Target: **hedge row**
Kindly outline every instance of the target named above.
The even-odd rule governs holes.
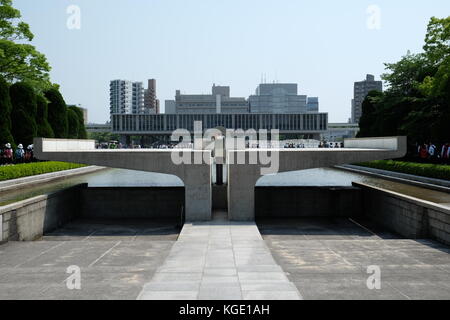
[[[37,175],[41,174],[55,172],[83,167],[86,165],[68,163],[62,162],[55,162],[52,161],[48,162],[40,162],[21,164],[6,166],[0,166],[0,181],[2,181],[24,177]]]
[[[427,164],[421,163],[408,162],[388,160],[380,160],[371,162],[359,163],[358,165],[366,167],[409,174],[426,177],[439,179],[450,180],[450,165]]]

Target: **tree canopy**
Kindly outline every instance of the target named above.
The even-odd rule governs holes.
[[[34,87],[41,90],[49,88],[52,85],[50,81],[49,74],[51,68],[47,61],[45,55],[36,50],[34,46],[28,43],[33,40],[34,36],[27,23],[20,21],[21,15],[20,11],[12,7],[12,0],[0,0],[0,74],[7,82],[24,81],[32,83]]]
[[[10,115],[12,108],[9,93],[9,86],[5,80],[0,76],[0,149],[7,143],[14,144],[14,140],[11,131],[12,126],[11,121]]]
[[[71,139],[76,139],[78,138],[79,126],[79,121],[77,113],[72,109],[74,108],[69,108],[67,111],[68,132],[68,138]]]
[[[33,139],[37,134],[37,126],[36,122],[37,108],[37,104],[36,95],[32,86],[22,82],[13,84],[10,88],[10,95],[12,106],[11,118],[12,122],[12,132],[17,144],[21,143],[25,146],[33,143]]]
[[[397,62],[385,64],[387,72],[381,77],[389,84],[386,92],[377,94],[372,93],[367,96],[363,104],[363,112],[360,122],[361,131],[358,136],[363,137],[367,136],[408,135],[410,142],[423,142],[427,141],[446,142],[450,141],[450,131],[448,127],[450,119],[450,16],[442,19],[432,17],[429,22],[423,48],[423,52],[415,54],[408,53]]]
[[[74,106],[69,106],[68,108],[76,113],[78,121],[78,135],[74,138],[83,139],[87,139],[87,133],[84,122],[84,116],[83,112],[80,107]]]
[[[68,129],[67,108],[66,104],[62,96],[59,91],[55,87],[45,91],[45,98],[49,101],[48,108],[48,120],[53,130],[55,138],[66,138],[68,134]]]
[[[37,95],[37,136],[39,137],[50,138],[54,138],[54,133],[52,128],[48,121],[48,104],[46,98],[41,95]]]

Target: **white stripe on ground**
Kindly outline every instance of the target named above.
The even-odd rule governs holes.
[[[122,241],[118,241],[116,244],[106,251],[99,257],[91,263],[88,267],[92,267],[94,265],[110,252],[116,247],[121,244]]]

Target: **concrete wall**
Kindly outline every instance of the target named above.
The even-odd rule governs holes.
[[[326,149],[283,149],[270,151],[268,155],[272,160],[272,168],[275,168],[274,172],[268,171],[262,171],[262,169],[267,169],[268,165],[263,164],[261,157],[266,152],[263,150],[246,150],[228,151],[227,155],[228,175],[228,215],[231,220],[242,221],[251,221],[255,219],[255,207],[254,188],[259,178],[266,174],[295,171],[316,168],[330,167],[341,164],[356,163],[375,160],[402,158],[406,153],[406,137],[390,137],[388,138],[353,139],[345,140],[346,148]],[[238,163],[237,159],[243,159],[242,164],[234,164],[230,165],[231,162]],[[258,159],[253,165],[251,159]]]
[[[147,149],[117,149],[111,150],[95,149],[95,143],[91,140],[50,139],[42,138],[34,138],[35,157],[41,160],[50,160],[84,164],[141,171],[162,173],[174,175],[180,178],[185,186],[185,209],[187,221],[206,221],[211,219],[212,196],[211,187],[211,150],[172,150],[157,149],[153,150]],[[186,162],[191,164],[178,164],[173,161],[172,155],[182,152]]]
[[[436,240],[445,244],[450,245],[450,208],[426,201],[425,201],[367,185],[362,183],[354,183],[354,186],[361,188],[362,192],[362,199],[364,214],[374,221],[390,230],[395,232],[407,238],[416,239],[423,239],[430,238]]]
[[[354,217],[360,215],[362,206],[361,201],[361,190],[353,187],[255,187],[255,209],[256,219],[268,217],[275,218],[314,217]]]
[[[156,187],[152,188],[110,187],[97,187],[95,188],[86,188],[81,190],[80,207],[80,217],[87,218],[101,218],[116,219],[139,218],[159,218],[176,219],[180,218],[182,210],[184,206],[184,187]]]
[[[374,138],[360,138],[344,139],[344,148],[370,148],[374,149],[401,150],[406,150],[407,146],[406,145],[406,139],[398,139],[398,137],[378,137]]]
[[[40,238],[46,233],[61,227],[72,220],[78,218],[128,219],[159,218],[181,220],[185,196],[183,187],[125,188],[88,188],[86,183],[50,194],[36,197],[5,206],[0,207],[0,242],[7,241],[30,241]]]
[[[0,219],[2,222],[2,235],[0,241],[30,241],[39,238],[46,232],[51,231],[60,227],[71,220],[77,215],[80,198],[80,190],[87,185],[80,185],[50,194],[36,197],[5,206],[0,207]]]

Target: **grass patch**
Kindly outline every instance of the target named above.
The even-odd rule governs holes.
[[[446,180],[450,180],[450,165],[429,164],[409,162],[398,161],[388,160],[380,160],[376,161],[360,163],[356,165],[372,168],[409,174],[426,177]]]
[[[85,167],[85,165],[62,162],[48,161],[50,162],[38,162],[22,164],[3,166],[0,167],[0,181],[15,179],[23,177],[31,176],[54,172]]]

